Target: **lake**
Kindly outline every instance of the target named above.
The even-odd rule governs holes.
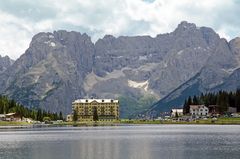
[[[236,125],[130,125],[128,126],[94,127],[61,127],[39,128],[4,129],[0,129],[0,158],[3,159],[169,159],[223,159],[227,158],[236,159],[240,158],[240,126]]]

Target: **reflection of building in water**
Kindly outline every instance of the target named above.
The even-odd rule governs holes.
[[[78,153],[81,159],[120,159],[126,155],[120,155],[119,142],[119,140],[101,138],[87,137],[80,141],[79,140],[79,145],[77,146],[78,150],[75,148],[77,147],[74,148]],[[99,137],[99,134],[98,135]]]
[[[97,112],[98,120],[101,121],[111,121],[118,120],[119,118],[119,102],[118,100],[108,99],[77,99],[79,100],[75,100],[72,104],[72,108],[73,112],[76,111],[78,118],[79,121],[93,121],[94,113],[95,110]]]
[[[82,136],[80,140],[72,147],[71,146],[71,151],[73,156],[81,156],[78,158],[85,159],[91,159],[129,159],[127,158],[136,159],[145,159],[154,158],[151,153],[152,150],[151,147],[155,139],[142,136],[136,136],[132,134],[127,133],[127,136],[122,136],[117,133],[117,135],[114,135],[113,130],[100,130],[102,132],[100,133],[98,128],[98,130],[92,130],[91,128],[86,131],[86,135],[84,135],[84,133],[79,134]],[[113,134],[109,134],[110,131]]]

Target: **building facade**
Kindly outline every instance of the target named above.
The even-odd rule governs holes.
[[[190,105],[190,113],[191,115],[196,117],[207,116],[209,112],[208,106],[207,108],[205,105]]]
[[[183,109],[172,109],[171,112],[171,117],[174,117],[179,116],[177,117],[183,116]]]
[[[119,120],[119,102],[118,100],[110,99],[79,99],[72,102],[72,108],[73,112],[72,112],[74,115],[74,111],[76,112],[78,121],[93,121],[94,119],[94,114],[95,116],[97,115],[98,120],[101,121],[114,121]]]

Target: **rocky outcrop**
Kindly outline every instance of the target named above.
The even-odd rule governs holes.
[[[0,77],[5,80],[1,86],[2,93],[4,93],[15,99],[25,105],[40,107],[48,110],[68,112],[71,110],[71,101],[76,98],[85,95],[85,93],[82,87],[83,85],[84,77],[91,72],[93,64],[94,44],[91,42],[90,37],[85,34],[81,34],[77,32],[58,31],[53,33],[40,33],[34,36],[30,45],[26,52]]]
[[[9,67],[13,64],[14,60],[11,59],[7,56],[2,57],[0,54],[0,74],[3,72]]]
[[[240,88],[240,81],[239,83],[240,75],[240,71],[239,56],[240,52],[239,49],[240,47],[239,42],[239,38],[236,38],[228,43],[225,39],[221,39],[213,51],[211,55],[208,59],[204,67],[200,70],[198,74],[174,90],[165,97],[158,102],[154,104],[148,112],[154,114],[160,111],[169,111],[171,107],[181,106],[186,98],[189,96],[198,95],[201,93],[212,92],[216,92],[222,90],[230,91],[234,91],[238,88]]]

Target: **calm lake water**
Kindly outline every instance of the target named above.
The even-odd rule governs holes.
[[[134,126],[93,127],[69,127],[47,128],[4,129],[0,129],[0,158],[3,159],[169,159],[221,159],[232,158],[240,159],[240,126],[202,125],[136,125]]]

